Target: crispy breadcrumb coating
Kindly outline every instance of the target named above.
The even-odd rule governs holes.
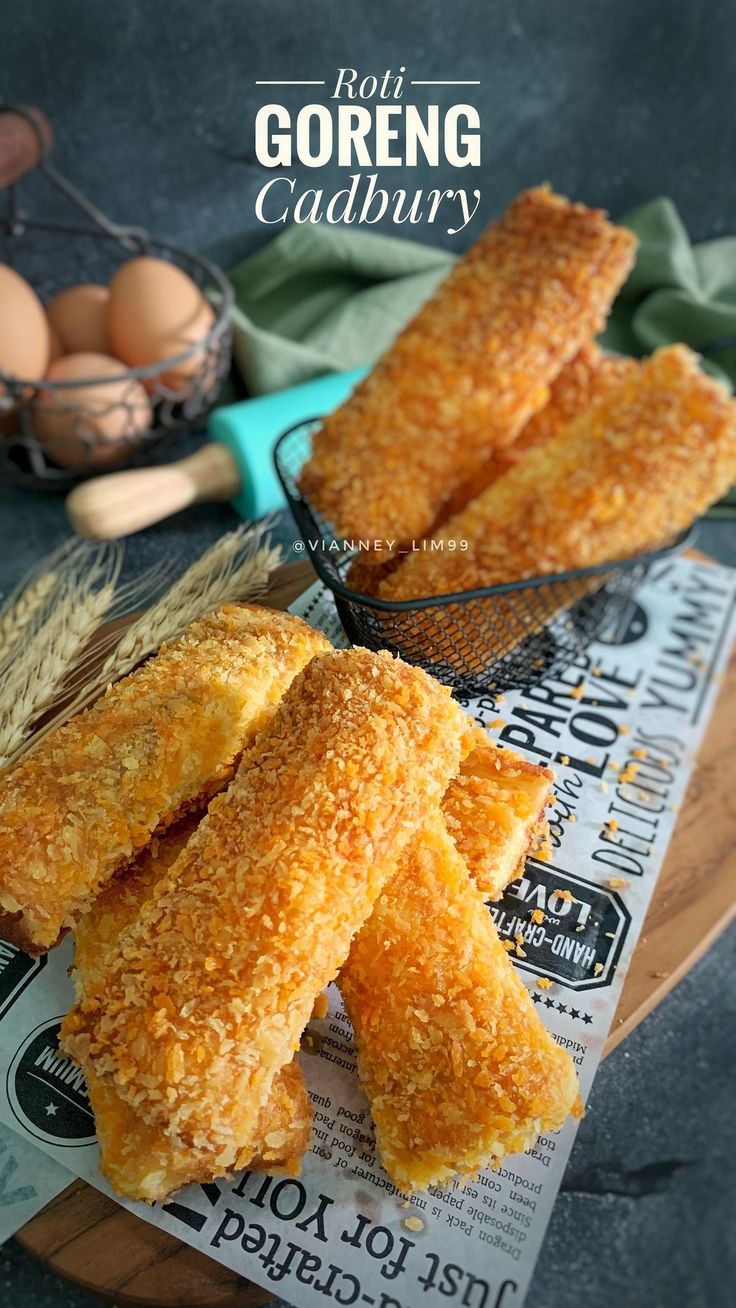
[[[462,763],[459,774],[451,783],[443,799],[442,808],[447,827],[477,887],[486,898],[497,899],[516,876],[527,852],[536,838],[550,797],[553,775],[549,769],[532,763],[508,749],[501,749],[478,728],[475,747]]]
[[[175,1138],[169,1137],[158,1124],[146,1123],[111,1083],[90,1069],[86,1075],[89,1098],[94,1114],[100,1153],[101,1170],[116,1192],[128,1199],[155,1202],[196,1181],[203,1184],[214,1179],[209,1159]],[[299,1176],[302,1156],[309,1147],[312,1119],[311,1103],[298,1064],[293,1060],[275,1076],[268,1100],[260,1109],[253,1135],[255,1144],[242,1149],[236,1156],[232,1167]]]
[[[549,384],[589,338],[602,328],[613,298],[632,267],[636,242],[632,233],[607,222],[602,211],[571,203],[542,187],[523,193],[454,266],[443,283],[348,400],[322,423],[300,479],[301,491],[333,525],[338,536],[412,542],[430,531],[450,496],[488,455],[511,444],[533,414],[547,403]]]
[[[167,1137],[160,1127],[143,1123],[133,1108],[120,1097],[115,1088],[92,1072],[88,1084],[100,1148],[100,1168],[115,1190],[129,1198],[147,1200],[162,1192],[171,1193],[187,1184],[211,1179],[206,1167],[198,1170],[189,1150]],[[202,817],[201,813],[188,816],[158,838],[103,890],[74,932],[75,948],[73,979],[79,1001],[115,950],[119,938],[137,919],[145,902],[157,894],[157,887],[186,844]],[[261,1109],[255,1136],[255,1153],[247,1148],[237,1160],[237,1167],[299,1174],[301,1157],[309,1147],[312,1115],[310,1102],[298,1064],[294,1061],[276,1073],[269,1097]]]
[[[63,1048],[89,1073],[115,1089],[145,1123],[158,1126],[176,1143],[192,1151],[192,1167],[219,1176],[235,1166],[244,1149],[254,1147],[259,1115],[277,1071],[291,1061],[317,996],[334,977],[423,815],[438,806],[467,746],[468,722],[446,687],[389,655],[353,648],[316,657],[293,681],[276,713],[247,750],[230,789],[217,798],[169,872],[156,897],[120,939],[115,955],[63,1023]]]
[[[517,463],[532,449],[556,437],[573,421],[593,405],[601,401],[616,385],[635,374],[639,365],[634,359],[604,354],[593,341],[584,344],[580,351],[563,369],[551,384],[548,402],[526,424],[514,443],[497,451],[488,460],[477,467],[466,482],[456,490],[447,505],[440,521],[434,524],[435,531],[450,517],[463,508],[483,490]]]
[[[257,606],[228,605],[189,627],[183,636],[112,687],[94,705],[55,730],[0,777],[0,935],[37,954],[53,946],[66,928],[74,926],[112,875],[149,842],[153,833],[204,802],[226,782],[247,740],[272,714],[289,682],[313,655],[330,647],[325,638],[296,617]]]
[[[438,550],[412,554],[379,587],[379,596],[392,600],[447,594],[615,560],[659,545],[683,530],[730,486],[736,475],[736,406],[722,385],[700,371],[696,356],[683,345],[663,348],[552,441],[535,448],[438,531],[434,541],[466,540],[468,550]],[[450,605],[445,616],[462,623],[462,610]]]
[[[531,1146],[541,1132],[560,1128],[569,1114],[577,1109],[577,1080],[572,1060],[545,1029],[521,980],[501,944],[490,915],[437,811],[433,812],[413,840],[396,873],[353,945],[338,982],[356,1035],[360,1078],[370,1103],[382,1164],[398,1188],[409,1192],[473,1174]]]
[[[549,402],[529,420],[516,440],[510,445],[496,451],[476,466],[468,479],[456,488],[433,525],[432,532],[437,531],[444,523],[525,456],[529,450],[554,438],[572,421],[594,404],[602,400],[614,386],[635,373],[639,365],[632,359],[604,354],[594,342],[587,342],[551,384]],[[403,555],[383,552],[381,560],[374,551],[361,549],[351,562],[346,575],[346,583],[356,592],[376,596],[381,582],[399,567]]]

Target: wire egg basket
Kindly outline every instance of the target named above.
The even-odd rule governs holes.
[[[513,689],[528,688],[563,672],[594,642],[623,624],[634,593],[653,564],[681,550],[693,537],[689,530],[664,548],[627,559],[526,580],[439,596],[405,601],[386,601],[350,588],[350,567],[359,554],[351,550],[336,551],[334,529],[299,491],[298,478],[311,452],[312,438],[322,420],[314,418],[290,428],[279,438],[274,454],[276,469],[290,508],[317,575],[333,595],[340,620],[351,642],[373,649],[386,649],[432,673],[464,697],[486,696]]]
[[[212,406],[232,362],[229,323],[234,296],[227,278],[213,262],[174,244],[152,238],[144,228],[114,224],[43,156],[47,143],[39,137],[41,155],[34,169],[70,206],[72,221],[36,219],[22,207],[18,182],[8,187],[5,215],[0,220],[0,262],[5,262],[38,287],[39,277],[28,273],[29,266],[62,265],[68,285],[71,267],[82,281],[108,281],[118,265],[136,255],[152,255],[178,266],[199,288],[213,310],[212,324],[194,345],[158,363],[140,367],[122,367],[115,376],[99,376],[70,381],[15,377],[0,371],[0,482],[47,490],[62,490],[97,473],[149,462],[154,450],[197,425]],[[54,440],[40,438],[39,419],[41,413],[62,416],[66,457],[54,460]],[[114,443],[100,439],[97,424],[113,417]],[[20,113],[39,134],[35,120],[22,110],[3,108],[0,112]],[[46,295],[63,287],[43,285]],[[148,396],[144,406],[141,402],[141,386]]]

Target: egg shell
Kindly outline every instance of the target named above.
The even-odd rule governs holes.
[[[53,297],[46,306],[47,317],[61,344],[61,354],[92,353],[111,355],[108,337],[107,322],[110,293],[106,286],[89,283],[68,287]]]
[[[34,381],[43,377],[48,366],[50,349],[50,334],[47,319],[40,300],[28,282],[6,264],[0,264],[0,371],[13,378]],[[0,381],[0,394],[4,393],[5,387]]]
[[[151,425],[152,413],[147,393],[141,384],[127,375],[124,365],[117,359],[97,353],[81,353],[60,358],[48,369],[48,380],[54,382],[79,382],[68,389],[51,392],[39,391],[33,402],[32,414],[34,429],[49,458],[59,466],[72,469],[107,466],[125,460]],[[93,378],[94,384],[82,384]]]
[[[58,334],[53,326],[49,323],[50,340],[49,359],[49,366],[59,358],[63,356],[65,352]]]
[[[201,343],[212,328],[215,318],[213,309],[193,280],[176,265],[155,257],[143,256],[129,260],[118,269],[111,283],[108,317],[108,329],[112,353],[132,367],[159,364]],[[189,359],[147,383],[149,390],[156,390],[157,379],[183,400],[190,394],[195,383],[204,384],[212,381],[204,350],[199,350]]]

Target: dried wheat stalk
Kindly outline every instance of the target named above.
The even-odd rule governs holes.
[[[70,577],[84,566],[84,562],[94,547],[73,538],[64,542],[59,548],[40,561],[13,589],[0,607],[0,672],[4,671],[21,643],[30,640],[43,624],[69,585]]]
[[[22,594],[15,602],[9,613],[20,613],[20,619],[7,624],[13,642],[3,665],[0,687],[0,766],[10,763],[21,753],[35,720],[51,704],[83,650],[112,606],[122,562],[122,548],[118,545],[74,542],[57,561],[57,568],[43,568],[38,575],[54,574],[54,581],[46,592],[46,601],[36,606],[34,619],[28,616],[33,611],[33,602],[24,607]],[[30,590],[38,592],[35,580]],[[43,621],[36,620],[43,613]]]
[[[175,638],[192,621],[224,603],[235,600],[257,600],[265,595],[270,575],[279,562],[279,550],[271,546],[266,533],[268,523],[261,526],[242,526],[222,538],[180,577],[137,619],[123,633],[111,631],[91,646],[83,663],[74,668],[79,688],[73,699],[34,736],[34,744],[54,727],[92,702],[109,684],[125,674],[165,641]],[[128,599],[128,613],[137,607]],[[116,601],[113,612],[117,614],[122,607]]]

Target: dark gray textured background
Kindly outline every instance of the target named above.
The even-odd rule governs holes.
[[[313,0],[313,4],[235,0],[27,0],[22,6],[6,4],[0,22],[0,98],[40,103],[59,130],[56,162],[111,215],[196,247],[214,249],[225,263],[268,239],[253,217],[254,196],[265,179],[252,148],[253,113],[267,93],[253,86],[256,78],[331,77],[341,63],[376,73],[405,63],[408,77],[481,79],[466,95],[482,111],[484,159],[477,176],[419,170],[387,182],[405,186],[480,185],[484,199],[474,226],[453,241],[439,228],[414,228],[415,238],[460,247],[523,186],[547,178],[559,189],[617,214],[659,193],[672,195],[695,239],[736,231],[733,134],[736,105],[736,3],[727,0],[414,0]],[[734,937],[731,932],[600,1070],[528,1301],[535,1308],[611,1308],[623,1300],[631,1308],[694,1308],[731,1303],[736,1274],[733,1234],[736,1143],[733,1108],[733,1072],[736,1053]],[[65,531],[62,502],[0,487],[0,594]],[[189,560],[233,520],[229,509],[200,507],[129,541],[127,567],[131,573],[174,552]],[[83,1307],[100,1301],[44,1272],[11,1243],[0,1251],[0,1302]],[[41,290],[74,278],[77,270],[38,244],[31,259]],[[704,543],[721,557],[736,562],[732,527],[710,527]],[[301,170],[300,185],[320,183],[329,193],[345,182],[338,169],[326,168],[316,177]],[[278,98],[298,108],[306,93],[283,91]],[[448,88],[436,94],[440,105],[456,102],[460,94]],[[45,193],[34,183],[28,197],[41,208]]]

